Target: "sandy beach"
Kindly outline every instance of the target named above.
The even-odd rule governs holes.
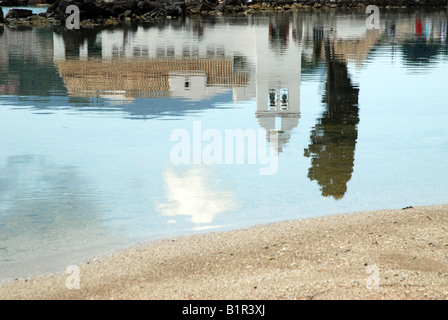
[[[112,255],[99,258],[79,266],[79,289],[68,289],[66,281],[70,275],[65,273],[39,276],[5,283],[0,286],[0,299],[245,299],[448,299],[448,205],[438,205],[394,210],[386,210],[352,213],[263,225],[245,229],[169,239],[139,245]]]

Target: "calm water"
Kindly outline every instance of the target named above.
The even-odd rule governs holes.
[[[82,31],[69,31],[62,28],[0,28],[0,281],[44,271],[63,271],[65,266],[139,241],[249,226],[269,222],[365,210],[446,203],[448,198],[448,57],[446,12],[402,12],[381,15],[381,30],[366,30],[364,13],[335,13],[280,15],[228,18],[172,20],[145,25]],[[273,175],[261,175],[259,170],[266,166],[257,157],[255,164],[249,163],[250,145],[245,144],[247,154],[240,164],[175,164],[171,155],[178,142],[170,140],[172,132],[187,132],[203,152],[212,143],[196,133],[215,132],[215,138],[237,129],[259,132],[276,128],[279,145],[278,168]],[[267,135],[257,135],[257,148],[267,147],[272,139]]]

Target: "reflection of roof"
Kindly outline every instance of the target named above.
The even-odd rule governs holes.
[[[100,93],[111,94],[123,94],[128,97],[167,97],[171,95],[169,81],[169,76],[177,74],[184,75],[187,71],[190,76],[207,74],[207,86],[231,87],[236,86],[246,86],[248,81],[248,72],[233,72],[233,59],[229,58],[197,59],[193,58],[183,59],[164,59],[102,60],[89,61],[77,60],[55,61],[70,95],[95,96]]]
[[[344,59],[348,61],[354,61],[358,65],[366,60],[368,54],[371,49],[376,42],[379,35],[379,33],[374,30],[367,30],[365,38],[360,39],[340,40],[334,41],[334,53],[340,58]],[[323,51],[322,57],[326,58],[325,57],[325,53]],[[323,46],[321,50],[326,50]]]

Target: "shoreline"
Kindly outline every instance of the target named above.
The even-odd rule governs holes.
[[[375,5],[381,10],[421,10],[448,9],[448,3],[437,0],[297,0],[286,0],[268,1],[256,0],[249,2],[245,0],[164,0],[160,1],[138,0],[123,1],[93,0],[56,0],[53,4],[49,5],[47,11],[34,15],[31,10],[23,9],[13,9],[4,16],[0,10],[0,25],[21,26],[65,26],[67,19],[73,15],[65,12],[68,5],[75,5],[80,9],[79,24],[80,29],[102,26],[114,26],[129,23],[148,23],[165,19],[179,19],[187,17],[210,16],[234,16],[277,13],[331,11],[337,10],[346,11],[360,11],[364,13],[368,5]],[[39,4],[39,7],[45,7],[47,4]],[[2,6],[6,8],[11,6]]]
[[[0,284],[0,299],[168,299],[209,299],[213,300],[240,299],[244,300],[315,299],[448,299],[448,204],[391,210],[382,210],[340,214],[300,220],[278,222],[242,229],[179,237],[136,245],[108,256],[97,258],[80,266],[80,288],[68,290],[65,284],[69,275],[64,273],[38,276]]]

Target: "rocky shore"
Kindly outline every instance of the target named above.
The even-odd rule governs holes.
[[[363,9],[368,5],[376,5],[387,10],[392,9],[421,8],[447,8],[447,2],[438,0],[279,0],[275,1],[261,0],[170,0],[153,1],[149,0],[22,0],[0,0],[0,7],[48,5],[47,11],[37,14],[28,9],[11,9],[5,17],[0,10],[0,24],[21,25],[63,25],[71,13],[66,13],[66,9],[70,4],[79,7],[81,27],[89,27],[99,25],[117,25],[126,21],[145,22],[150,22],[157,19],[172,18],[195,15],[228,15],[253,14],[265,12],[285,12],[344,9]]]

